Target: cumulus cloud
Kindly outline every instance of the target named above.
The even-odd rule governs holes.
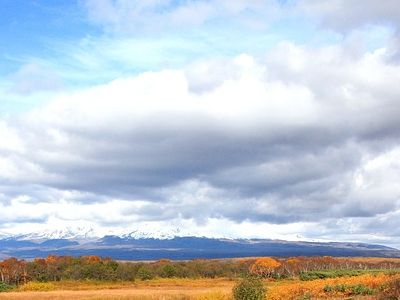
[[[0,124],[0,140],[1,218],[3,227],[9,227],[23,219],[30,223],[51,222],[56,218],[63,223],[81,220],[105,227],[126,228],[146,223],[186,227],[201,234],[229,235],[218,226],[232,226],[231,235],[247,236],[239,227],[255,223],[255,236],[261,237],[264,228],[273,229],[287,237],[294,232],[316,238],[319,232],[307,231],[311,225],[320,230],[319,237],[335,237],[334,229],[349,236],[347,225],[360,219],[352,229],[361,238],[375,223],[377,236],[388,237],[383,225],[385,218],[395,225],[400,203],[398,162],[400,127],[399,94],[400,66],[388,63],[388,50],[384,48],[362,54],[346,46],[333,46],[314,49],[289,43],[283,43],[260,59],[244,54],[232,59],[201,61],[183,68],[143,73],[137,76],[114,80],[109,83],[58,96],[48,104]]]

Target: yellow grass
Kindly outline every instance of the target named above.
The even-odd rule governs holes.
[[[52,291],[56,289],[56,285],[54,283],[50,282],[28,282],[28,283],[20,287],[19,288],[20,291]]]
[[[194,292],[170,290],[155,291],[151,290],[144,291],[126,290],[109,290],[65,291],[59,290],[61,291],[39,292],[17,292],[0,294],[0,299],[11,300],[65,300],[69,299],[86,300],[164,300],[230,300],[232,299],[229,293],[217,292],[202,292],[196,291]]]
[[[234,280],[224,278],[206,279],[169,278],[159,278],[146,281],[138,280],[130,282],[129,281],[119,282],[110,282],[90,280],[74,281],[40,282],[30,282],[20,287],[18,291],[40,291],[63,290],[70,290],[77,291],[82,290],[115,289],[124,289],[128,288],[143,289],[150,289],[187,288],[192,289],[208,287],[209,289],[214,288],[223,288],[229,286],[233,286]]]
[[[388,258],[370,257],[350,257],[346,258],[344,257],[336,258],[336,259],[341,260],[347,260],[355,262],[366,263],[400,263],[400,258]]]
[[[122,282],[115,282],[108,283],[93,281],[83,281],[79,282],[71,281],[65,281],[50,283],[44,283],[32,282],[20,287],[17,292],[0,293],[0,300],[9,300],[13,299],[20,300],[45,300],[49,299],[62,300],[71,299],[86,300],[173,300],[231,300],[231,291],[235,281],[227,279],[219,278],[217,279],[156,279],[148,281]]]

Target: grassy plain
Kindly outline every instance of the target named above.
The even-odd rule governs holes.
[[[232,300],[231,290],[236,281],[229,279],[217,278],[215,279],[157,279],[146,281],[124,282],[108,282],[84,281],[80,282],[68,281],[49,283],[40,283],[32,282],[20,287],[15,292],[0,293],[0,300],[48,300],[52,299],[59,300],[75,299],[82,300],[208,300]],[[287,280],[264,280],[265,285],[268,291],[266,300],[323,299],[378,299],[376,293],[388,282],[394,278],[400,279],[400,275],[388,275],[380,272],[379,274],[364,274],[357,276],[346,276],[338,278],[329,278],[306,281],[297,279]],[[369,290],[374,291],[374,294],[368,294]],[[362,294],[357,294],[359,290]]]
[[[141,299],[146,300],[210,300],[226,300],[231,299],[231,291],[235,281],[227,279],[157,279],[146,281],[124,282],[110,283],[91,281],[80,282],[66,281],[51,283],[29,283],[25,286],[22,286],[16,291],[4,293],[0,293],[0,299],[33,300],[41,300],[54,299],[58,300],[75,299],[81,300],[85,299],[96,300],[137,300]]]

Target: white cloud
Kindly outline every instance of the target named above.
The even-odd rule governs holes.
[[[81,220],[87,225],[120,230],[149,223],[153,226],[182,226],[200,235],[245,236],[245,230],[253,228],[251,235],[271,237],[271,229],[283,237],[295,237],[299,232],[303,238],[318,238],[318,232],[310,231],[310,226],[322,229],[321,237],[328,239],[338,233],[350,239],[347,223],[358,224],[353,231],[361,237],[368,231],[367,221],[376,222],[398,210],[399,200],[397,149],[400,127],[399,94],[400,67],[387,60],[388,51],[384,48],[365,54],[346,45],[313,49],[284,42],[260,60],[245,54],[232,59],[200,61],[184,68],[142,73],[138,76],[121,78],[106,84],[58,96],[48,104],[0,124],[0,151],[5,153],[0,160],[1,226],[8,230],[17,223],[38,224],[73,224]],[[377,237],[387,238],[390,233],[383,227],[375,232]],[[398,224],[391,216],[392,224]],[[339,224],[335,230],[332,224]]]
[[[400,21],[400,10],[398,0],[375,1],[377,0],[365,0],[360,3],[360,1],[354,0],[299,0],[298,3],[299,8],[310,15],[321,21],[323,25],[324,25],[337,30],[345,31],[368,25],[388,25],[399,29]]]
[[[13,151],[17,152],[22,152],[24,148],[23,142],[20,138],[17,132],[14,128],[10,128],[5,121],[0,120],[0,136],[2,137],[0,140],[0,153],[6,151],[8,152]]]
[[[11,92],[23,95],[28,95],[36,92],[51,91],[57,91],[61,89],[63,85],[60,76],[54,71],[46,68],[42,66],[35,63],[24,64],[16,73],[10,75],[9,79],[11,80]]]
[[[92,22],[102,25],[106,30],[118,33],[126,33],[151,30],[161,31],[167,28],[178,28],[182,29],[182,25],[191,27],[201,25],[211,21],[216,22],[220,22],[223,20],[234,21],[253,28],[260,27],[265,27],[265,24],[271,22],[280,12],[280,7],[276,1],[264,1],[254,0],[248,1],[238,0],[230,1],[222,0],[202,1],[202,0],[179,2],[169,0],[153,1],[103,0],[99,1],[87,0],[84,3],[87,9],[89,18]]]

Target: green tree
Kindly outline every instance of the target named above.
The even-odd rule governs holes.
[[[116,269],[116,277],[118,280],[127,281],[134,281],[136,272],[135,268],[132,264],[128,263],[119,263],[117,268]]]
[[[263,285],[263,283],[259,278],[255,277],[246,277],[238,282],[234,287],[233,290],[233,295],[235,300],[263,300],[265,299],[266,291]]]
[[[154,276],[153,272],[144,266],[141,266],[138,270],[136,276],[142,280],[149,280],[154,278]]]
[[[161,277],[168,278],[174,277],[177,276],[177,271],[175,267],[172,265],[168,264],[163,266],[162,265],[160,273]]]

